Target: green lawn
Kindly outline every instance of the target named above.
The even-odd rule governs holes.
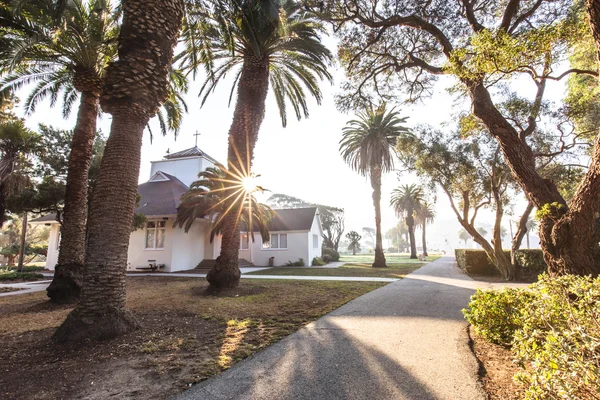
[[[410,255],[407,253],[386,253],[385,256],[387,262],[392,264],[403,263],[403,264],[410,263],[422,263],[417,259],[410,259]],[[374,254],[359,254],[355,255],[341,254],[340,261],[351,263],[372,263],[374,260]],[[429,255],[427,258],[427,262],[434,261],[442,256],[438,254],[433,255]]]
[[[407,274],[417,269],[427,263],[402,263],[388,264],[388,268],[372,268],[370,263],[359,263],[347,264],[338,268],[325,268],[305,267],[301,268],[285,267],[279,267],[248,273],[251,275],[283,275],[314,276],[332,276],[355,277],[369,277],[402,278]]]

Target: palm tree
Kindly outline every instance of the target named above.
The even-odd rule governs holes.
[[[416,211],[416,222],[421,226],[422,230],[422,239],[423,255],[428,256],[426,241],[426,225],[434,222],[435,216],[435,212],[432,206],[428,201],[424,201]]]
[[[27,2],[15,10],[5,5],[0,11],[0,21],[5,23],[6,27],[0,31],[2,35],[0,50],[0,73],[4,75],[0,86],[4,88],[17,89],[29,84],[36,84],[25,102],[26,113],[31,115],[42,100],[49,97],[51,106],[56,105],[62,92],[63,117],[67,118],[78,98],[80,102],[69,157],[59,256],[53,281],[46,291],[51,300],[58,303],[71,303],[77,301],[81,287],[82,269],[84,263],[88,188],[88,173],[92,156],[101,89],[107,66],[116,59],[119,27],[119,13],[112,8],[110,0],[75,0],[65,3],[57,19],[55,0],[42,0],[34,2]],[[169,127],[177,133],[185,105],[175,91],[187,89],[187,81],[174,71],[170,99],[158,114],[160,125],[164,135]]]
[[[526,224],[526,229],[527,227],[526,234],[526,240],[527,248],[530,249],[530,232],[537,227],[537,221],[531,218],[528,218]]]
[[[265,112],[265,102],[269,87],[275,96],[283,126],[287,125],[287,104],[291,104],[297,118],[309,116],[305,90],[320,103],[322,98],[318,83],[319,79],[332,80],[327,68],[333,56],[320,41],[319,35],[326,32],[324,25],[315,16],[304,9],[299,2],[270,0],[258,1],[234,0],[207,0],[204,7],[189,10],[184,24],[183,37],[186,50],[178,56],[183,68],[195,73],[202,66],[209,74],[201,89],[202,104],[229,72],[234,75],[234,83],[231,89],[230,102],[236,89],[237,99],[232,123],[229,132],[228,163],[227,168],[238,177],[229,185],[228,195],[235,193],[237,184],[246,177],[250,175],[255,145]],[[239,223],[238,219],[240,203],[237,202],[223,219],[221,253],[216,264],[206,277],[210,285],[216,288],[236,287],[239,283]]]
[[[168,76],[174,49],[180,31],[184,9],[184,0],[158,0],[154,1],[128,0],[122,3],[123,21],[119,36],[119,49],[118,60],[110,64],[106,72],[103,89],[100,99],[102,109],[112,115],[111,132],[106,144],[90,207],[87,246],[80,302],[55,333],[54,338],[59,341],[74,341],[112,338],[136,328],[139,324],[125,308],[125,276],[128,246],[137,195],[137,182],[139,173],[142,139],[145,126],[168,96]]]
[[[6,214],[6,200],[8,196],[15,194],[29,184],[30,179],[25,170],[30,161],[28,159],[29,155],[39,150],[40,139],[38,135],[25,127],[23,122],[19,120],[6,121],[0,124],[0,228],[7,219]]]
[[[361,236],[358,232],[354,231],[351,231],[346,234],[346,238],[348,239],[349,243],[347,249],[352,251],[354,256],[355,254],[356,256],[356,252],[361,250],[360,244]]]
[[[349,164],[351,168],[363,176],[369,177],[373,191],[372,197],[375,210],[376,239],[375,248],[375,258],[372,267],[387,267],[382,245],[381,222],[381,175],[394,169],[394,157],[396,153],[396,141],[399,136],[409,131],[402,124],[406,123],[406,118],[400,118],[399,113],[394,109],[388,110],[384,102],[377,109],[370,108],[359,114],[357,119],[349,121],[343,130],[343,134],[340,144],[340,152],[345,162]]]
[[[182,196],[175,223],[187,233],[198,218],[208,218],[212,223],[210,238],[211,244],[216,234],[221,234],[223,229],[223,218],[230,204],[225,198],[226,184],[231,175],[222,165],[216,165],[198,174],[200,179],[192,183],[189,191]],[[270,241],[269,226],[273,216],[273,210],[268,206],[257,202],[251,191],[240,185],[240,189],[247,192],[242,201],[240,220],[247,228],[252,225],[254,229],[249,229],[251,238],[254,243],[254,230],[259,229],[263,242]]]
[[[414,232],[415,230],[415,212],[419,209],[423,199],[422,189],[413,184],[411,185],[404,185],[393,190],[390,204],[399,216],[404,215],[405,222],[408,227],[411,249],[410,259],[417,259],[416,241]]]

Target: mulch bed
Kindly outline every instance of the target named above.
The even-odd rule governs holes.
[[[0,298],[0,340],[2,344],[0,355],[0,398],[5,399],[126,399],[166,399],[205,379],[228,368],[241,359],[295,331],[300,327],[356,297],[383,285],[370,282],[351,282],[243,281],[239,289],[216,296],[206,292],[206,282],[193,278],[161,277],[130,277],[128,281],[127,306],[142,325],[141,329],[111,341],[61,345],[52,344],[51,338],[56,328],[72,310],[72,306],[56,306],[48,303],[44,292]]]
[[[489,400],[517,400],[522,398],[523,388],[513,381],[513,376],[522,369],[513,362],[513,354],[509,348],[491,343],[482,338],[477,335],[472,326],[469,326],[469,334],[473,342],[472,347],[474,352],[482,367],[480,378],[489,397]]]

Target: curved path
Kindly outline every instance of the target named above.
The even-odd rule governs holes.
[[[176,398],[180,400],[199,399],[215,400],[236,399],[328,400],[339,399],[460,399],[465,400],[486,398],[477,378],[478,364],[468,347],[467,326],[461,312],[477,287],[495,285],[473,281],[457,268],[453,257],[443,257],[411,273],[403,279],[371,292],[352,301],[293,334],[218,375],[193,387]]]

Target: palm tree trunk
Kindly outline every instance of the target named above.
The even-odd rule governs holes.
[[[408,226],[409,235],[410,243],[410,259],[418,259],[416,245],[415,230],[414,221],[412,224]]]
[[[233,176],[233,180],[239,180],[244,176],[250,175],[254,150],[260,127],[264,118],[265,104],[269,83],[269,64],[267,58],[255,59],[247,58],[244,63],[237,90],[237,100],[232,123],[229,133],[228,160],[228,169]],[[245,200],[244,192],[231,196],[235,203],[227,214],[223,216],[223,225],[221,247],[221,253],[215,265],[207,275],[207,280],[210,284],[210,290],[215,290],[238,287],[240,278],[239,261],[239,248],[240,240],[239,215]],[[233,194],[237,189],[233,188],[225,192],[226,196]],[[236,186],[230,182],[229,186]]]
[[[382,245],[381,222],[381,178],[382,172],[380,166],[374,166],[370,172],[370,178],[373,191],[372,197],[375,210],[376,239],[375,250],[375,258],[372,267],[375,268],[383,268],[387,267]]]
[[[83,273],[83,283],[80,303],[56,332],[55,337],[59,340],[70,340],[77,341],[86,337],[104,339],[114,337],[127,332],[137,327],[137,323],[125,308],[125,276],[128,246],[134,209],[137,195],[137,179],[139,171],[142,135],[148,120],[124,108],[121,113],[114,112],[110,136],[107,142],[92,200],[88,228],[88,238],[85,267]]]
[[[73,136],[69,158],[65,197],[64,217],[61,229],[61,239],[58,260],[55,270],[53,281],[47,289],[47,294],[53,302],[61,304],[72,303],[78,301],[82,283],[82,270],[85,259],[87,211],[88,197],[88,175],[92,154],[93,144],[96,131],[96,122],[98,114],[99,100],[99,93],[86,91],[81,93],[81,101]]]
[[[424,256],[428,256],[426,240],[426,225],[425,221],[422,225],[422,238],[423,254]]]
[[[101,99],[102,108],[113,116],[110,135],[106,145],[90,208],[86,257],[80,302],[54,334],[55,341],[74,341],[106,339],[115,337],[137,328],[137,322],[125,308],[125,276],[129,240],[137,195],[137,183],[140,165],[142,137],[145,126],[168,95],[167,74],[172,62],[173,51],[180,31],[184,8],[183,0],[129,0],[123,3],[123,21],[119,38],[119,58],[108,67]]]
[[[25,251],[26,241],[27,229],[28,217],[27,213],[24,213],[22,221],[22,227],[19,254],[17,272],[23,272],[23,268]]]

